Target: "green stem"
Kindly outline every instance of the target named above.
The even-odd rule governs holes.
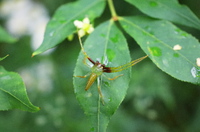
[[[111,12],[111,14],[113,18],[117,18],[117,14],[114,7],[113,0],[108,0],[108,4]]]

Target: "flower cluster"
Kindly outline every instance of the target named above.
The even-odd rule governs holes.
[[[92,33],[94,30],[94,28],[92,24],[90,24],[90,21],[88,17],[87,17],[83,19],[83,21],[76,20],[75,19],[74,24],[77,28],[78,29],[78,33],[79,37],[83,37],[84,35]]]

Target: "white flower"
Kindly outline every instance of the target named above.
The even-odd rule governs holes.
[[[93,27],[91,23],[90,25],[90,21],[88,17],[87,17],[83,19],[83,21],[76,20],[74,21],[74,25],[77,27],[78,31],[78,35],[81,37],[85,36],[84,35],[92,33],[94,31],[94,27]]]

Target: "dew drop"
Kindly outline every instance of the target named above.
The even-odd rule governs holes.
[[[151,27],[147,26],[145,28],[146,32],[143,32],[143,33],[145,36],[147,31],[149,33],[153,35],[154,35],[154,32],[153,32]]]
[[[175,29],[174,33],[177,34],[182,38],[185,38],[189,35],[187,33],[177,28],[178,29]]]
[[[92,96],[92,93],[87,91],[85,95],[85,97],[89,98],[90,97]]]
[[[52,32],[50,32],[49,36],[51,36],[51,38],[54,34],[53,30]]]
[[[199,77],[200,77],[200,70],[195,67],[194,66],[191,70],[191,73],[194,78]]]
[[[111,102],[113,100],[110,98],[108,98],[108,102]]]
[[[167,59],[163,59],[162,61],[165,66],[165,67],[169,67],[169,61]]]

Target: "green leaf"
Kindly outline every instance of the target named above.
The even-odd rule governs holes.
[[[129,84],[130,76],[130,67],[129,69],[116,73],[105,73],[105,75],[110,78],[123,74],[124,75],[114,80],[108,80],[105,76],[101,76],[101,89],[105,105],[103,105],[100,99],[97,87],[97,82],[96,80],[88,91],[84,91],[88,78],[82,78],[74,77],[74,85],[76,97],[84,111],[91,123],[91,131],[100,132],[104,132],[108,124],[110,118],[114,113],[124,98]],[[98,60],[102,63],[108,61],[107,67],[116,67],[130,62],[130,56],[126,41],[123,35],[116,26],[113,21],[107,21],[97,27],[94,31],[87,39],[84,45],[84,47],[87,53],[94,61]],[[78,58],[75,70],[74,75],[79,76],[83,76],[91,72],[91,69],[85,65],[84,65],[83,61],[84,57],[81,51]]]
[[[12,43],[16,41],[16,38],[11,37],[0,25],[0,42]]]
[[[173,25],[173,24],[167,21],[163,20],[156,20],[146,17],[123,17],[125,18],[120,18],[120,22],[122,26],[127,33],[134,38],[141,47],[149,56],[156,65],[161,69],[170,75],[180,80],[189,82],[194,83],[200,83],[200,68],[196,65],[197,58],[200,58],[200,54],[199,53],[200,49],[200,45],[197,39]],[[174,50],[174,46],[178,45],[181,46],[179,50]]]
[[[43,42],[39,48],[33,53],[33,56],[41,53],[49,49],[54,47],[61,42],[70,35],[74,33],[76,30],[75,26],[73,25],[73,21],[76,20],[81,20],[85,17],[87,16],[91,20],[92,20],[97,17],[100,16],[105,6],[105,0],[97,0],[93,1],[89,0],[80,0],[75,2],[63,5],[56,11],[53,17],[49,22],[47,25],[45,33]]]
[[[1,61],[8,57],[10,55],[7,55],[3,57],[0,57],[0,61]]]
[[[135,6],[144,13],[152,17],[162,19],[168,20],[174,22],[178,24],[181,24],[185,26],[194,27],[192,28],[200,29],[200,20],[195,15],[188,7],[184,5],[180,5],[176,0],[126,0],[126,1]]]
[[[25,86],[21,78],[17,73],[11,72],[6,71],[1,65],[0,67],[0,105],[0,110],[4,110],[19,109],[26,111],[32,112],[36,112],[40,110],[40,108],[33,105],[31,103],[28,98],[26,91]]]

